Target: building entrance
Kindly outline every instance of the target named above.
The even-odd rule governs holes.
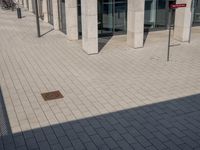
[[[168,25],[169,10],[169,6],[174,3],[176,3],[176,0],[145,0],[145,24],[144,26],[146,30],[159,30],[166,29]],[[175,10],[173,10],[172,17],[172,21],[171,19],[172,24],[174,24],[175,14]]]
[[[59,14],[58,12],[59,16],[59,27],[60,31],[61,31],[66,34],[66,21],[65,6],[65,0],[58,0],[58,10]]]
[[[98,32],[99,36],[107,36],[119,34],[126,34],[127,30],[127,12],[128,8],[127,7],[128,3],[127,0],[98,0],[98,28]],[[176,0],[145,0],[145,25],[144,23],[145,30],[151,31],[158,30],[163,30],[167,29],[168,25],[169,9],[169,5],[176,3]],[[78,4],[78,19],[79,31],[79,35],[81,35],[81,1],[77,0]],[[174,24],[175,16],[175,10],[173,10],[172,17],[172,25]]]
[[[113,35],[120,34],[124,34],[126,33],[127,25],[127,0],[98,0],[98,30],[99,36]]]

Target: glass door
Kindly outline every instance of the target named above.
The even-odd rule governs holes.
[[[60,31],[61,31],[66,34],[66,20],[65,5],[65,0],[58,0],[58,5],[59,19],[59,27]]]
[[[177,1],[175,0],[145,0],[145,28],[147,31],[150,30],[158,30],[167,29],[168,25],[169,10],[169,6]],[[173,10],[172,15],[172,24],[174,24],[175,12],[175,10]]]
[[[35,0],[31,0],[32,4],[32,8],[34,15],[35,13]]]
[[[43,5],[43,0],[39,0],[38,3],[39,7],[38,5],[39,13],[39,17],[43,20],[44,19],[43,10],[42,11]]]
[[[48,22],[53,25],[53,13],[52,0],[47,0],[47,8],[48,18]]]
[[[144,23],[145,21],[145,26],[144,24],[145,29],[154,28],[155,28],[156,24],[156,9],[157,3],[156,1],[158,0],[146,0],[145,3],[145,15],[144,19],[145,17]]]
[[[125,34],[127,29],[127,0],[98,0],[98,27],[99,35],[102,36],[106,36],[120,34]]]
[[[26,0],[28,11],[29,9],[29,0]]]
[[[195,7],[194,10],[194,15],[193,22],[194,26],[199,26],[200,24],[200,0],[195,0],[194,3],[195,3],[194,6]]]
[[[98,25],[99,33],[100,37],[102,35],[106,36],[104,35],[112,35],[113,33],[113,0],[99,0],[98,3]]]
[[[127,29],[127,0],[115,0],[114,7],[114,34],[125,34]]]

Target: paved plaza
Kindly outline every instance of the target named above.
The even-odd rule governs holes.
[[[51,25],[41,22],[41,27],[42,37],[37,39],[35,17],[29,12],[22,10],[23,18],[18,20],[15,12],[0,10],[0,130],[0,150],[61,150],[104,149],[119,150],[117,149],[132,150],[200,150],[200,27],[194,27],[192,31],[192,36],[191,43],[181,43],[172,39],[172,44],[169,63],[166,60],[168,31],[152,32],[146,35],[144,48],[138,49],[133,49],[127,46],[125,36],[119,36],[111,38],[103,38],[99,39],[100,51],[98,55],[87,55],[81,48],[81,40],[77,41],[68,41],[67,36],[59,31],[55,31]],[[50,101],[46,101],[42,98],[41,93],[59,90],[65,98]]]

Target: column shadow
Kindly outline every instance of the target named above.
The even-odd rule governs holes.
[[[103,49],[113,36],[107,36],[103,37],[99,37],[98,40],[98,50],[100,53],[102,49]]]
[[[41,33],[41,37],[42,37],[53,31],[54,29],[53,28],[48,31],[42,34]]]

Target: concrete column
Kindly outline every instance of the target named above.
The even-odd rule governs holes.
[[[19,4],[22,5],[23,4],[23,0],[19,0]]]
[[[93,54],[98,53],[98,31],[97,14],[98,16],[97,7],[97,0],[81,0],[81,4],[82,20],[82,46],[84,51],[89,54]]]
[[[177,0],[177,4],[180,3],[186,3],[187,5],[187,7],[185,8],[180,8],[176,9],[175,18],[175,23],[174,34],[174,38],[180,41],[184,42],[189,41],[190,34],[190,30],[191,18],[192,20],[191,15],[192,12],[191,9],[192,0]]]
[[[143,47],[144,28],[144,12],[145,0],[128,0],[128,15],[127,38],[127,44],[132,47],[135,48],[139,48]]]
[[[65,3],[66,18],[66,22],[67,36],[69,40],[78,40],[78,13],[77,0],[66,0]]]
[[[24,0],[24,5],[23,3],[24,7],[24,8],[28,8],[27,0]]]
[[[32,12],[33,12],[32,1],[34,0],[29,0],[29,11]]]
[[[57,0],[52,0],[52,3],[53,7],[52,5],[53,9],[53,21],[54,19],[53,24],[55,30],[59,30],[59,22],[58,9],[58,4]]]

